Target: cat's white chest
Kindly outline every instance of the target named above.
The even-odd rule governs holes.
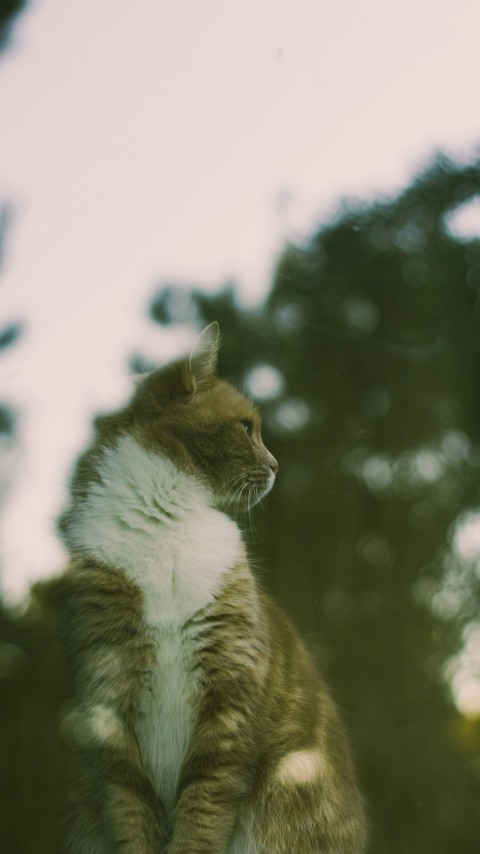
[[[70,533],[73,542],[104,563],[124,569],[144,593],[145,615],[148,622],[157,626],[178,626],[211,601],[224,575],[239,562],[243,549],[239,529],[231,519],[211,506],[209,493],[203,485],[177,468],[172,461],[146,451],[130,436],[123,436],[113,448],[106,450],[98,466],[99,480],[93,484],[87,497],[77,511]]]
[[[237,526],[223,514],[211,508],[200,506],[185,519],[151,532],[149,550],[141,553],[137,548],[127,571],[144,592],[145,617],[151,625],[163,627],[180,627],[195,613],[208,605],[218,589],[225,574],[237,564],[241,557],[241,539]]]

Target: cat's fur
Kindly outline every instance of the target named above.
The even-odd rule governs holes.
[[[216,323],[206,328],[189,358],[152,373],[140,382],[130,403],[119,412],[97,419],[94,444],[80,459],[73,479],[71,504],[61,520],[61,529],[73,560],[56,593],[70,665],[75,703],[63,726],[77,753],[73,818],[69,850],[78,854],[208,854],[362,854],[365,836],[362,802],[355,782],[345,736],[334,705],[290,621],[254,580],[239,529],[228,513],[257,503],[272,487],[278,464],[262,443],[258,412],[244,396],[214,375],[219,336]]]

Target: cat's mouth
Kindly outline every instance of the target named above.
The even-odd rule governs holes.
[[[269,493],[273,486],[275,481],[275,472],[270,468],[267,473],[263,470],[256,470],[236,476],[229,482],[227,482],[221,502],[223,508],[231,510],[236,514],[242,512],[249,511],[264,498]]]

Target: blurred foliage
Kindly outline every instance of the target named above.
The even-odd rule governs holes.
[[[7,46],[11,35],[12,28],[18,15],[27,6],[27,0],[0,0],[0,51]]]
[[[66,766],[66,753],[60,731],[62,717],[65,712],[66,692],[61,651],[57,643],[53,618],[40,596],[23,614],[0,607],[0,850],[8,854],[23,854],[29,852],[41,854],[55,854],[63,851],[62,836],[65,805],[64,797]]]
[[[457,539],[465,520],[478,509],[480,464],[480,241],[456,238],[446,225],[450,212],[480,192],[480,163],[462,167],[440,157],[396,199],[367,206],[345,205],[336,219],[320,228],[304,246],[287,246],[278,262],[272,289],[264,305],[253,311],[240,308],[232,285],[214,296],[173,286],[161,288],[150,309],[152,319],[163,326],[219,320],[223,333],[220,371],[258,400],[264,416],[264,440],[281,463],[277,486],[245,529],[260,576],[295,619],[329,681],[351,732],[360,776],[369,805],[372,854],[477,854],[480,836],[480,718],[461,716],[451,700],[446,675],[479,613],[480,579],[477,563],[459,551]],[[0,835],[10,852],[60,852],[57,819],[63,769],[61,722],[66,711],[61,659],[47,605],[38,602],[22,616],[1,613],[0,685],[6,696],[0,701],[2,784]]]
[[[7,46],[13,25],[17,15],[26,7],[26,0],[0,0],[0,51]],[[21,328],[19,323],[10,323],[5,327],[0,327],[0,351],[10,346],[19,336]],[[13,433],[14,418],[13,413],[6,404],[0,403],[0,435]],[[9,211],[7,206],[3,205],[0,209],[0,264],[3,259],[5,235],[9,221]]]
[[[21,325],[17,322],[10,322],[4,326],[0,326],[0,352],[10,347],[18,338],[21,332]],[[4,403],[0,402],[0,434],[10,434],[13,432],[14,416],[10,408]],[[3,259],[5,238],[9,221],[9,217],[7,208],[5,205],[2,211],[0,208],[0,266]]]
[[[14,451],[17,439],[16,434],[16,427],[17,415],[8,400],[0,399],[0,508],[10,486],[13,470]],[[12,346],[21,334],[22,328],[20,323],[10,321],[3,325],[0,324],[0,360],[5,350]],[[2,262],[5,237],[9,220],[7,207],[0,211],[0,267]]]
[[[26,0],[0,0],[0,51],[7,47],[13,26],[16,18],[26,5]],[[10,346],[18,337],[20,333],[20,325],[16,323],[11,323],[4,327],[0,327],[0,351]],[[14,414],[6,404],[0,402],[0,436],[13,434]],[[10,214],[6,205],[0,207],[0,262],[2,261],[4,250],[4,241]],[[0,493],[4,480],[0,477]]]

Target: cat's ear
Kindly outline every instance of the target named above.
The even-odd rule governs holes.
[[[192,348],[189,359],[189,371],[194,391],[207,384],[215,376],[220,344],[220,330],[218,322],[214,321],[205,328],[197,339]]]

